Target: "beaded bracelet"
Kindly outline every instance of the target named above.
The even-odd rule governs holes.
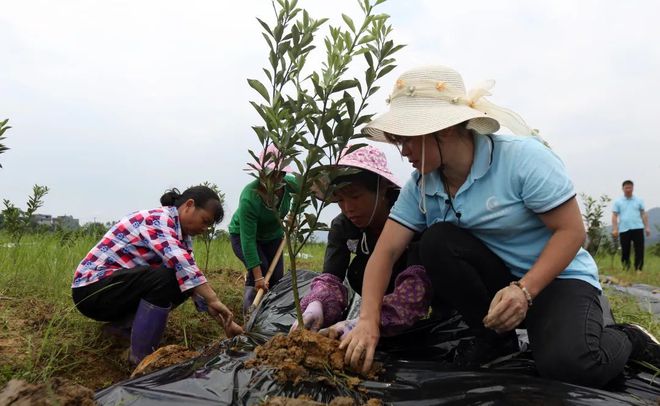
[[[255,282],[265,279],[263,276],[259,278],[257,278],[254,280]]]
[[[532,297],[530,293],[526,287],[519,281],[514,281],[509,284],[516,286],[522,290],[526,298],[528,305],[528,307],[531,307],[533,303]]]

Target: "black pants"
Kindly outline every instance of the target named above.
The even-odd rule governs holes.
[[[89,285],[72,289],[72,295],[75,305],[82,314],[97,321],[115,321],[135,313],[141,299],[160,307],[177,306],[187,299],[192,293],[192,289],[181,292],[173,269],[162,267],[154,268],[146,266],[129,269],[124,269],[116,271],[109,276]]]
[[[524,322],[527,329],[532,352],[539,374],[544,377],[585,385],[601,387],[618,375],[623,369],[632,350],[632,345],[625,333],[603,325],[603,312],[599,298],[600,292],[588,283],[574,279],[554,279],[535,299]],[[435,295],[439,295],[461,313],[468,325],[476,331],[485,330],[482,322],[494,294],[514,279],[502,261],[479,240],[468,232],[448,223],[438,223],[428,229],[422,237],[419,247],[419,254],[432,282]]]
[[[644,259],[644,229],[633,229],[620,233],[620,241],[622,252],[622,263],[625,270],[630,269],[630,245],[632,241],[634,248],[635,261],[634,265],[636,270],[642,271]]]
[[[261,261],[261,265],[260,263],[264,278],[278,249],[282,239],[274,239],[276,240],[264,241],[257,241],[257,248],[259,257]],[[243,262],[246,267],[244,256],[241,245],[240,235],[236,234],[230,234],[230,240],[234,254]],[[281,255],[276,265],[269,281],[269,286],[274,287],[283,276],[283,255]],[[245,286],[255,286],[254,276],[250,269],[247,270]]]

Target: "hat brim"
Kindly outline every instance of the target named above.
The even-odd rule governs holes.
[[[357,169],[375,174],[383,178],[388,182],[390,187],[398,189],[401,188],[401,182],[391,173],[375,170],[357,163],[355,164],[350,164],[332,165],[335,169]],[[323,190],[327,191],[331,182],[329,175],[321,180],[322,184],[318,187],[314,188],[313,193],[318,200],[324,200],[324,197],[321,191]],[[325,201],[331,201],[335,198],[330,194],[325,197]],[[326,165],[320,168],[329,168],[330,165]]]
[[[392,106],[389,111],[378,116],[362,128],[361,133],[374,140],[388,142],[385,133],[401,136],[416,136],[433,133],[469,120],[468,128],[482,134],[493,134],[500,128],[499,122],[484,113],[464,105],[456,105],[433,100],[433,105],[424,107],[415,104]]]

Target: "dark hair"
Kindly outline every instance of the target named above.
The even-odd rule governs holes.
[[[331,183],[334,185],[345,183],[356,183],[368,190],[371,193],[376,194],[377,190],[377,182],[382,182],[386,180],[379,175],[370,171],[365,170],[361,170],[358,172],[353,174],[340,176],[336,177]],[[385,193],[391,207],[397,199],[399,194],[399,190],[398,187],[388,187]],[[389,184],[389,180],[385,182]],[[381,192],[382,190],[382,183],[381,185]]]
[[[622,187],[624,187],[629,184],[629,185],[634,186],[634,184],[632,180],[625,180],[624,182],[623,180]]]
[[[161,196],[160,201],[161,205],[166,206],[174,206],[178,208],[189,199],[194,199],[195,207],[209,210],[214,212],[214,222],[217,223],[223,220],[224,214],[224,210],[220,201],[218,194],[208,187],[200,185],[201,186],[194,186],[187,189],[181,194],[177,188],[169,190]]]

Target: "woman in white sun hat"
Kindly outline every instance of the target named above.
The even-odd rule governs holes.
[[[409,70],[399,77],[389,98],[390,110],[364,127],[363,133],[376,139],[396,144],[415,169],[391,211],[365,272],[362,306],[358,324],[341,343],[346,350],[346,362],[369,369],[379,337],[380,305],[393,263],[403,251],[415,233],[424,232],[419,243],[419,257],[433,284],[434,293],[460,312],[476,337],[472,348],[459,348],[456,362],[464,366],[480,365],[499,355],[515,349],[515,327],[526,327],[537,368],[541,376],[592,386],[603,386],[621,372],[628,359],[642,359],[659,366],[660,348],[655,339],[637,325],[604,326],[599,298],[601,291],[596,263],[581,246],[585,237],[584,227],[572,184],[561,161],[535,134],[518,115],[486,100],[492,81],[466,94],[461,76],[455,71],[442,65]],[[501,126],[506,127],[516,135],[493,135]]]
[[[394,203],[399,195],[400,183],[387,166],[387,159],[384,153],[372,145],[365,145],[349,153],[347,148],[337,164],[327,168],[330,185],[335,185],[329,200],[337,203],[342,212],[333,219],[329,233],[322,274],[312,280],[310,292],[301,300],[305,327],[314,331],[324,328],[321,332],[329,336],[341,338],[355,326],[357,320],[342,320],[347,306],[347,290],[343,283],[346,278],[352,289],[360,295],[362,291],[364,270]],[[391,275],[387,281],[380,324],[384,336],[394,335],[408,328],[428,313],[431,297],[431,284],[424,268],[417,264],[408,265],[406,255],[402,255],[393,265]],[[291,327],[292,332],[297,326],[297,322]]]

